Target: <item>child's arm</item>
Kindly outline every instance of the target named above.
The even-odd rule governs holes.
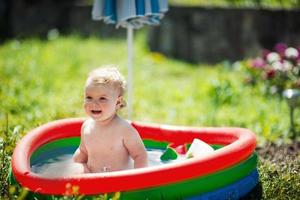
[[[74,163],[75,162],[82,163],[86,163],[87,161],[87,155],[85,151],[83,150],[84,148],[82,144],[80,144],[80,145],[75,152],[73,156]]]
[[[134,128],[130,126],[124,133],[125,133],[125,135],[124,144],[127,149],[128,150],[131,157],[133,158],[134,162],[134,168],[140,168],[145,167],[148,165],[148,161],[147,152],[141,138],[140,137],[138,133]]]
[[[79,146],[75,152],[73,156],[73,158],[74,162],[83,163],[87,163],[88,158],[87,153],[86,146],[85,148],[85,143],[83,135],[84,124],[83,123],[81,130],[81,141]]]

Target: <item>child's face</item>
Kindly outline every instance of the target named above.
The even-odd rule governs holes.
[[[116,112],[119,107],[120,103],[120,99],[118,90],[112,85],[110,84],[105,85],[99,84],[90,84],[86,86],[85,90],[85,94],[84,107],[86,114],[92,118],[97,121],[104,121],[115,115]]]

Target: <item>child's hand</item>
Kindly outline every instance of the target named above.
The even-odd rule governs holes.
[[[73,157],[74,162],[81,163],[86,163],[87,161],[87,157],[86,153],[83,152],[80,148],[81,147],[77,148],[77,149],[74,154]]]
[[[80,163],[74,162],[73,164],[72,162],[72,166],[69,169],[69,173],[72,174],[77,174],[90,173],[90,171],[86,163]]]

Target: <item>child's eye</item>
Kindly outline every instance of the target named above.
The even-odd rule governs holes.
[[[99,100],[101,101],[103,101],[108,100],[104,97],[100,97]]]
[[[84,99],[88,100],[92,100],[92,97],[90,96],[86,96],[86,98]]]

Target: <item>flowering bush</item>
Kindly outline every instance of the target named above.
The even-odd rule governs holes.
[[[300,89],[300,45],[298,48],[290,47],[283,43],[279,43],[275,46],[274,51],[264,50],[261,57],[254,58],[247,61],[246,64],[247,74],[248,74],[246,82],[251,84],[255,84],[262,81],[266,87],[266,91],[272,94],[276,93],[281,95],[283,90],[289,88],[296,88]]]

